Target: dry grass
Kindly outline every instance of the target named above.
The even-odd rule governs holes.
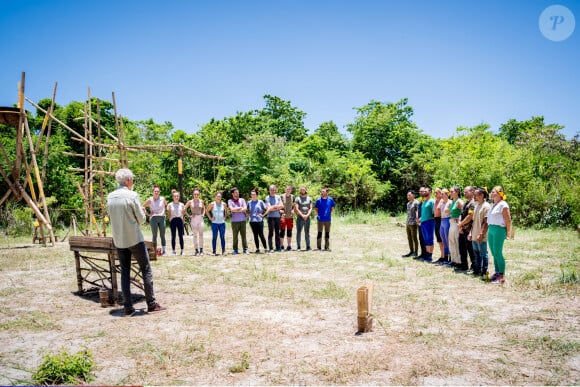
[[[0,342],[0,384],[30,384],[30,372],[39,365],[43,354],[63,347],[73,352],[85,346],[94,353],[96,368],[94,384],[107,385],[133,384],[164,385],[285,385],[289,384],[344,385],[391,385],[580,384],[580,341],[579,284],[570,279],[580,272],[580,241],[575,232],[519,230],[515,240],[506,242],[508,284],[503,285],[488,284],[441,267],[399,257],[408,251],[404,229],[396,225],[401,220],[378,215],[358,215],[335,219],[331,235],[332,252],[295,252],[217,257],[165,257],[153,263],[157,299],[169,308],[166,312],[129,318],[118,317],[117,308],[102,309],[95,298],[91,300],[75,296],[76,280],[73,255],[65,242],[54,248],[25,247],[29,239],[5,241],[0,247]],[[374,331],[356,337],[356,289],[367,280],[374,281]],[[185,252],[192,252],[192,242],[188,237]],[[206,251],[211,239],[206,231]]]

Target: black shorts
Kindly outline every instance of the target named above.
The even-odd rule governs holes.
[[[442,242],[442,239],[440,233],[441,217],[436,217],[434,218],[435,222],[435,233],[436,239],[438,243]]]

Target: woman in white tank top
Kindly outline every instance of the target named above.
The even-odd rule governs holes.
[[[158,185],[154,185],[153,190],[153,196],[146,200],[143,206],[149,209],[148,214],[150,217],[150,224],[152,232],[152,241],[157,247],[157,236],[158,230],[160,235],[162,251],[162,255],[166,255],[166,241],[165,236],[166,222],[165,224],[167,202],[160,194],[160,189]]]
[[[191,213],[190,217],[191,217],[190,223],[192,230],[193,239],[195,250],[195,255],[203,255],[203,238],[204,226],[205,206],[203,200],[200,199],[200,191],[196,188],[193,192],[193,199],[189,200],[185,205],[184,211],[187,215],[190,208]]]

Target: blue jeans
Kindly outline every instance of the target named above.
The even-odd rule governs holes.
[[[485,241],[480,242],[472,241],[473,250],[475,258],[474,267],[473,269],[475,273],[484,274],[488,271],[488,255],[487,242]]]
[[[212,232],[212,252],[216,254],[216,250],[218,233],[219,232],[220,239],[222,252],[226,251],[225,250],[225,238],[226,224],[224,223],[213,223],[211,224]]]
[[[144,285],[145,296],[148,307],[156,305],[153,287],[153,276],[148,253],[144,241],[137,244],[128,248],[117,248],[117,251],[121,269],[121,285],[124,302],[124,307],[126,310],[131,308],[133,304],[130,290],[131,280],[131,261],[132,257],[138,262],[143,279]]]
[[[297,233],[296,237],[297,243],[297,248],[300,249],[301,245],[301,236],[302,230],[304,230],[305,240],[307,249],[308,248],[310,248],[310,217],[308,217],[305,221],[301,216],[297,216]]]

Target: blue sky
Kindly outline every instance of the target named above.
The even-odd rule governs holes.
[[[272,0],[268,1],[86,0],[14,0],[0,2],[0,32],[2,39],[0,82],[0,106],[11,106],[17,101],[17,85],[22,71],[26,71],[26,95],[34,101],[51,96],[54,82],[58,82],[57,104],[86,100],[88,86],[92,95],[110,101],[114,91],[120,114],[133,120],[153,118],[157,122],[171,121],[176,128],[191,133],[213,118],[220,119],[245,111],[264,108],[264,94],[279,96],[306,113],[305,125],[312,131],[325,121],[333,121],[342,129],[356,117],[355,109],[373,100],[392,103],[407,97],[419,129],[434,137],[452,137],[457,127],[488,123],[494,131],[509,119],[523,120],[542,114],[547,122],[565,126],[564,132],[569,138],[580,131],[580,1],[498,1],[413,1],[409,0],[359,1]],[[556,42],[547,39],[539,29],[539,18],[543,10],[554,3],[566,6],[576,18],[576,30],[567,40]]]

